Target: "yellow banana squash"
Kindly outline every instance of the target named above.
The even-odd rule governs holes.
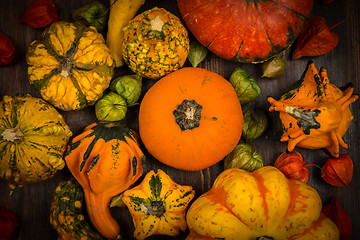
[[[114,59],[115,63],[115,67],[120,67],[125,64],[122,55],[122,44],[123,40],[122,33],[122,28],[126,26],[129,22],[135,15],[140,7],[145,3],[145,0],[110,0],[110,11],[108,23],[108,29],[106,41],[109,48]]]

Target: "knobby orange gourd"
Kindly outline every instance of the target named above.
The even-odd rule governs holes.
[[[234,149],[240,139],[243,125],[243,118],[241,106],[234,89],[228,81],[216,73],[203,69],[186,67],[169,74],[158,81],[147,91],[140,105],[139,120],[139,128],[140,136],[149,153],[164,164],[180,169],[192,171],[197,171],[211,166],[221,160]]]
[[[334,222],[321,213],[322,207],[321,199],[315,189],[300,181],[288,179],[276,167],[266,166],[251,173],[244,170],[234,168],[223,171],[216,179],[210,191],[205,193],[193,202],[188,211],[186,218],[190,233],[186,240],[205,239],[240,239],[244,240],[265,239],[287,239],[298,240],[313,239],[331,240],[339,239],[339,232]]]
[[[141,151],[133,131],[118,122],[102,122],[98,123],[94,123],[86,127],[82,133],[71,140],[68,147],[65,157],[66,164],[73,175],[83,188],[87,210],[91,221],[99,233],[108,238],[114,238],[119,234],[120,230],[118,223],[111,216],[108,204],[110,203],[111,198],[119,194],[129,188],[142,174],[142,161],[145,157]]]
[[[267,98],[271,105],[269,111],[278,111],[283,131],[281,137],[281,141],[288,141],[288,151],[292,151],[297,146],[310,149],[326,149],[329,154],[336,158],[339,156],[339,147],[349,148],[342,138],[346,132],[353,118],[349,105],[358,99],[358,95],[352,95],[354,88],[350,87],[342,91],[334,85],[329,82],[326,68],[321,68],[319,74],[313,62],[309,61],[308,65],[301,79],[286,93],[278,100],[271,97]]]

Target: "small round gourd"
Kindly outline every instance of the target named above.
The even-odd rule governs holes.
[[[146,93],[140,105],[139,118],[139,128],[140,136],[149,153],[161,162],[168,165],[182,170],[197,171],[211,166],[220,161],[234,149],[241,137],[243,124],[243,118],[241,106],[234,89],[228,81],[216,73],[200,68],[182,68],[164,77],[155,83]]]
[[[162,8],[153,7],[155,8],[148,10],[137,16],[123,29],[123,58],[131,70],[140,76],[153,79],[157,79],[182,67],[186,61],[189,51],[189,41],[188,32],[179,19],[174,15]]]

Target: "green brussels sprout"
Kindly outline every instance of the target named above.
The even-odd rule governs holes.
[[[260,109],[256,109],[251,107],[244,107],[243,110],[244,125],[243,126],[242,135],[246,142],[250,142],[262,135],[263,132],[267,129],[268,125],[268,118],[266,112]]]
[[[254,100],[260,95],[261,91],[254,78],[249,75],[246,71],[246,70],[242,68],[238,68],[231,75],[229,80],[235,90],[239,100],[241,104],[244,104],[250,102]]]
[[[231,168],[237,168],[245,170],[251,172],[259,168],[263,167],[263,163],[262,156],[253,149],[250,144],[246,143],[239,143],[232,151],[232,152],[227,155],[224,160],[224,166],[225,170]]]
[[[125,117],[127,110],[127,104],[125,99],[118,94],[114,92],[111,92],[106,95],[96,102],[95,107],[95,112],[96,116],[99,121],[103,120],[108,121],[117,121],[121,120]]]
[[[72,17],[74,21],[77,21],[87,26],[94,26],[97,30],[99,32],[106,26],[107,22],[107,8],[101,3],[97,1],[88,4],[83,7],[80,8],[72,11]]]
[[[141,94],[142,86],[142,77],[134,74],[135,75],[127,75],[119,77],[113,80],[110,85],[110,90],[117,93],[125,99],[128,105],[133,104],[138,100]]]
[[[284,59],[279,57],[275,57],[266,61],[261,65],[261,69],[263,73],[262,77],[273,78],[279,78],[285,72],[286,68],[286,63]]]

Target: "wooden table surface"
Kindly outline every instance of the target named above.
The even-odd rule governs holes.
[[[278,55],[286,59],[287,67],[285,74],[277,79],[272,79],[261,78],[260,65],[239,63],[227,61],[209,53],[205,61],[198,66],[218,73],[227,79],[236,68],[241,67],[246,69],[256,80],[262,92],[258,99],[250,104],[267,111],[269,105],[266,100],[266,96],[272,96],[277,99],[299,78],[305,69],[308,60],[312,59],[318,69],[322,66],[327,68],[330,81],[339,87],[343,86],[349,82],[353,82],[355,89],[355,93],[359,93],[360,81],[360,2],[356,0],[337,0],[327,5],[323,5],[320,0],[315,0],[313,16],[323,16],[331,27],[341,21],[344,22],[332,30],[339,35],[339,42],[336,48],[327,54],[317,57],[294,60],[289,59],[295,46]],[[10,1],[0,0],[0,31],[6,34],[14,42],[16,49],[16,58],[10,65],[0,67],[0,97],[20,93],[29,93],[34,96],[40,97],[39,93],[30,86],[27,77],[27,68],[25,60],[25,55],[27,48],[31,42],[39,37],[44,29],[35,29],[18,21],[32,0],[18,0]],[[49,222],[49,207],[53,191],[59,182],[73,177],[66,168],[57,173],[53,178],[44,182],[15,189],[6,208],[17,215],[19,226],[11,239],[24,240],[28,239],[47,240],[56,239],[57,235]],[[310,177],[308,184],[317,190],[324,204],[328,204],[331,198],[337,197],[341,206],[346,210],[352,220],[353,232],[351,239],[360,239],[360,166],[359,162],[360,146],[359,138],[360,100],[350,106],[354,119],[344,137],[345,141],[350,145],[350,149],[341,149],[341,153],[346,153],[352,157],[354,165],[354,174],[350,187],[335,187],[328,184],[320,177],[320,170],[315,167],[309,167]],[[178,170],[161,164],[153,158],[143,149],[148,159],[145,165],[145,171],[161,168],[177,183],[193,186],[196,192],[196,197],[210,189],[214,180],[223,168],[223,161],[202,171],[190,172]],[[269,113],[270,121],[268,129],[262,136],[250,144],[262,155],[265,165],[272,165],[277,157],[286,150],[287,144],[276,140],[275,135],[276,126],[274,114]],[[93,106],[79,111],[67,112],[59,111],[76,136],[87,125],[96,121]],[[131,239],[134,230],[130,214],[126,208],[111,208],[112,214],[121,226],[123,236],[127,239]],[[90,0],[52,0],[59,9],[58,14],[61,20],[71,20],[70,11],[91,2]],[[139,12],[156,6],[164,8],[176,15],[180,16],[175,0],[147,0]],[[305,158],[306,163],[312,163],[322,166],[328,157],[321,151],[296,148]],[[129,111],[124,122],[131,128],[138,132],[137,116],[139,107],[133,107]],[[10,191],[5,182],[0,182],[0,206],[4,204]],[[126,66],[116,69],[114,77],[132,73]],[[144,79],[142,96],[155,81]],[[154,237],[150,239],[172,239],[168,237]],[[184,239],[187,233],[184,233],[176,239]],[[108,0],[100,0],[108,7]],[[191,66],[188,62],[184,66]]]

